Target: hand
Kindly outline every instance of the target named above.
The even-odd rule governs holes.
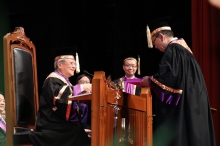
[[[92,91],[92,84],[81,84],[82,88],[83,86],[83,91],[90,92]]]
[[[144,76],[142,81],[140,82],[145,86],[149,86],[148,79],[149,77],[148,76]]]

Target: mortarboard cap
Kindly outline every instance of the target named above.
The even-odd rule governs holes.
[[[148,44],[148,47],[151,48],[153,47],[152,40],[153,39],[151,39],[153,35],[162,30],[171,30],[171,28],[167,22],[169,21],[171,17],[169,16],[168,16],[154,20],[150,21],[146,27],[146,32]]]
[[[92,80],[90,76],[84,73],[80,74],[79,74],[76,79],[76,83],[78,83],[78,82],[82,77],[86,77],[90,80],[90,84]]]
[[[51,54],[55,54],[52,56],[54,57],[54,61],[56,61],[60,59],[71,59],[76,60],[76,69],[76,73],[79,73],[80,71],[79,59],[77,51],[77,46],[72,46],[74,47],[62,48],[54,49],[50,50],[54,53]],[[74,57],[74,53],[76,53],[76,59]]]
[[[124,54],[121,55],[122,63],[125,64],[123,63],[127,60],[135,60],[137,62],[138,70],[137,68],[138,74],[139,76],[140,74],[140,55],[134,52],[134,51],[132,52],[128,52]]]

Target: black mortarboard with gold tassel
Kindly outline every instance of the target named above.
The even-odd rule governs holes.
[[[152,37],[158,32],[162,30],[171,30],[171,28],[168,24],[167,22],[168,22],[171,17],[169,16],[161,18],[154,20],[150,21],[146,27],[146,31],[148,46],[149,48],[153,48]]]

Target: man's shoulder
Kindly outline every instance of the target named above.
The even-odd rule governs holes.
[[[51,72],[47,77],[45,80],[45,81],[49,81],[53,80],[53,81],[66,83],[65,79],[61,76],[54,72]]]
[[[168,48],[177,48],[184,49],[186,48],[182,45],[176,42],[173,42],[169,44]]]
[[[169,46],[171,46],[168,48],[173,48],[178,49],[183,51],[187,51],[191,53],[192,53],[191,49],[190,48],[187,44],[184,39],[178,39],[173,41],[172,41]]]

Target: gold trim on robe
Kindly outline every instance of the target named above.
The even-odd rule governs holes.
[[[153,82],[163,89],[170,92],[175,93],[182,94],[182,90],[180,89],[174,89],[165,85],[161,83],[157,80],[155,78],[154,79],[152,75],[151,79]]]

